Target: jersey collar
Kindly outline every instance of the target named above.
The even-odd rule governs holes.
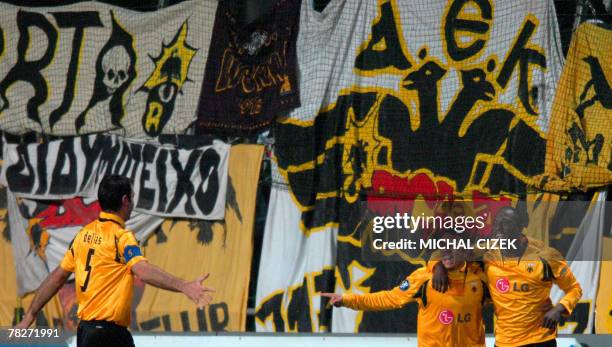
[[[122,228],[125,228],[125,222],[122,218],[115,214],[102,211],[101,211],[98,218],[103,219],[111,220],[118,223]]]

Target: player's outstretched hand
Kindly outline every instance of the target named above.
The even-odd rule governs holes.
[[[433,269],[432,286],[436,291],[443,293],[447,291],[448,287],[448,274],[446,269],[441,262],[437,262]]]
[[[555,329],[561,318],[562,314],[565,310],[564,306],[563,306],[559,304],[558,305],[554,307],[545,314],[543,319],[542,326],[548,329]]]
[[[208,304],[212,301],[212,297],[211,293],[215,293],[215,290],[209,287],[204,286],[200,283],[205,280],[209,277],[209,274],[205,274],[200,276],[196,280],[189,282],[185,283],[184,287],[182,291],[185,295],[197,305],[201,308]]]
[[[326,297],[330,299],[329,303],[336,307],[340,307],[343,305],[342,300],[342,295],[333,293],[321,293],[322,298],[323,297]]]

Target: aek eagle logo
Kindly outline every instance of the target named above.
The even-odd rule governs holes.
[[[383,171],[402,177],[424,174],[448,183],[456,194],[468,194],[476,190],[494,194],[524,190],[532,177],[542,172],[545,143],[534,122],[537,117],[537,88],[529,83],[530,70],[546,68],[544,51],[529,42],[537,27],[537,22],[528,19],[517,33],[518,40],[509,48],[505,59],[491,56],[478,62],[455,61],[451,64],[431,55],[431,49],[426,44],[418,50],[417,61],[405,48],[393,1],[380,1],[380,15],[373,24],[371,38],[361,46],[355,61],[355,72],[365,76],[388,74],[401,76],[397,88],[357,85],[339,91],[338,96],[330,105],[321,109],[312,121],[285,119],[277,123],[275,149],[281,174],[285,175],[294,197],[304,212],[303,219],[318,218],[314,206],[337,206],[336,198],[351,203],[358,201],[360,191],[372,189],[374,172]],[[441,98],[444,91],[442,81],[454,75],[458,80],[458,85],[447,107],[441,108]],[[512,76],[517,80],[516,105],[501,102],[500,97],[509,87]]]
[[[188,81],[192,81],[188,77],[188,73],[190,65],[197,51],[186,42],[188,31],[187,22],[184,22],[174,38],[168,45],[162,44],[162,49],[158,57],[149,56],[155,64],[155,68],[148,79],[139,90],[148,93],[147,101],[142,120],[142,125],[146,134],[152,137],[158,136],[160,134],[172,115],[178,94],[182,92],[184,84]]]

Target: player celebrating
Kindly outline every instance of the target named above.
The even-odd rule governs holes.
[[[482,308],[488,295],[486,286],[483,282],[485,276],[479,263],[466,262],[465,252],[457,250],[444,251],[441,263],[448,270],[449,284],[449,289],[444,293],[433,290],[431,284],[432,272],[425,267],[417,269],[398,286],[391,290],[361,295],[357,294],[346,294],[322,293],[321,296],[330,298],[330,303],[337,307],[342,306],[358,310],[381,310],[398,309],[410,302],[416,301],[419,305],[417,329],[418,345],[422,347],[457,346],[485,346],[484,326],[482,316]]]
[[[485,272],[488,279],[489,287],[497,318],[495,322],[495,342],[497,347],[512,347],[519,346],[542,347],[556,346],[556,328],[562,314],[570,315],[582,294],[582,290],[564,259],[559,252],[544,245],[541,241],[526,237],[522,233],[523,224],[516,210],[510,207],[505,207],[500,210],[495,219],[493,227],[493,237],[516,240],[517,249],[499,250],[491,250],[485,254]],[[447,284],[446,268],[439,263],[434,266],[434,289],[444,292]],[[550,299],[550,290],[554,282],[566,293],[559,303],[553,306]]]
[[[201,307],[210,302],[213,289],[200,285],[209,275],[204,275],[193,281],[187,282],[173,276],[151,264],[144,258],[133,234],[125,229],[125,221],[129,219],[133,208],[133,194],[130,182],[127,178],[115,175],[103,177],[98,190],[98,200],[102,211],[98,219],[83,227],[72,241],[61,263],[43,282],[37,291],[35,297],[22,322],[16,328],[27,328],[45,304],[52,298],[65,282],[71,273],[75,272],[75,283],[77,295],[79,324],[77,332],[77,347],[104,346],[135,346],[132,337],[126,327],[130,324],[130,319],[134,274],[146,283],[162,289],[182,293]]]

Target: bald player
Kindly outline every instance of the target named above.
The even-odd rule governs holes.
[[[137,276],[146,283],[162,289],[182,293],[201,308],[212,300],[211,294],[214,290],[200,284],[209,275],[203,275],[193,281],[185,281],[176,277],[149,263],[143,256],[140,248],[132,232],[125,229],[125,221],[130,218],[133,207],[133,191],[128,178],[116,175],[103,177],[98,190],[98,200],[102,210],[98,219],[83,227],[72,241],[60,265],[43,281],[22,321],[15,328],[28,328],[42,307],[58,292],[70,275],[74,272],[78,306],[77,315],[80,319],[77,332],[77,347],[106,346],[135,346],[128,328],[130,321],[133,287],[133,275]]]

